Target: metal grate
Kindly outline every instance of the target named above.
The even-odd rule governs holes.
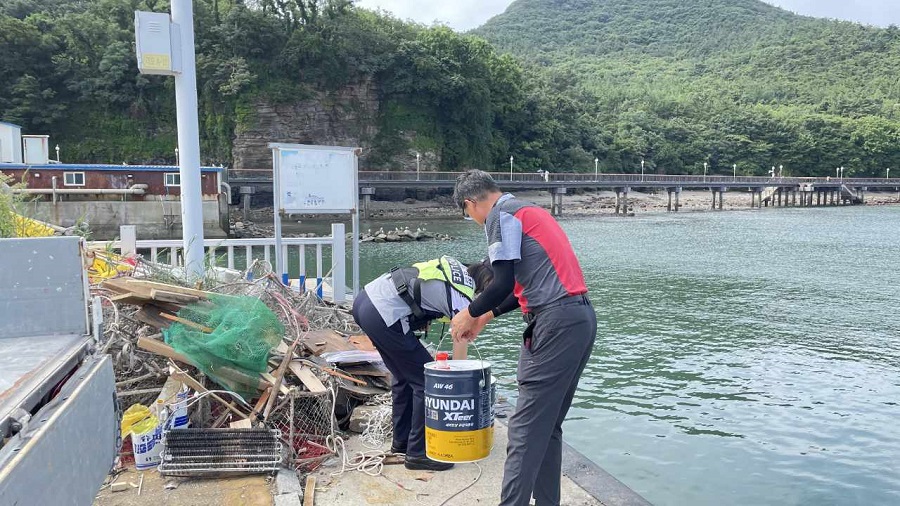
[[[282,462],[282,445],[279,441],[281,434],[279,430],[257,429],[177,429],[168,431],[164,436],[165,446],[159,468],[160,474],[168,476],[203,476],[225,474],[242,474],[275,472]]]

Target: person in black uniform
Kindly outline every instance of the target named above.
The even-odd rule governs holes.
[[[416,264],[408,268],[395,268],[366,285],[354,301],[352,312],[355,321],[371,340],[393,377],[392,391],[393,409],[393,438],[391,453],[405,453],[405,465],[407,469],[440,471],[452,468],[453,464],[437,462],[427,458],[425,452],[425,440],[424,365],[434,360],[414,333],[436,319],[451,318],[466,307],[493,280],[489,261],[466,266],[452,257],[445,256],[438,259]]]

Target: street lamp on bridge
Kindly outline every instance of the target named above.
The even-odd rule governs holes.
[[[842,165],[840,168],[840,179],[841,183],[842,183],[844,175],[844,171],[845,169]]]
[[[889,174],[891,169],[889,168],[887,168],[886,171],[886,178],[884,179],[889,179]]]
[[[779,165],[779,177],[783,178],[783,165]]]
[[[595,181],[599,181],[598,174],[599,158],[596,158],[596,156],[594,161],[595,165]]]
[[[513,179],[513,169],[514,157],[512,156],[510,156],[510,181],[514,180]]]
[[[703,179],[705,183],[707,177],[707,173],[708,163],[706,162],[703,163],[704,169],[704,175]]]
[[[641,181],[644,182],[644,173],[645,161],[643,158],[641,161]]]
[[[416,180],[419,181],[420,179],[420,160],[421,156],[419,152],[416,152],[416,160],[417,166],[416,164],[417,169],[416,172],[417,176]]]
[[[736,180],[736,170],[737,166],[735,163],[733,166],[733,180],[737,181]]]

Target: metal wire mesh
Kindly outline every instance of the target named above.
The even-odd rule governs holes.
[[[308,472],[317,468],[329,457],[333,455],[326,445],[326,440],[335,434],[336,426],[334,418],[334,397],[331,390],[323,393],[311,393],[292,389],[291,393],[274,409],[270,416],[268,426],[281,431],[283,441],[288,449],[284,466]]]

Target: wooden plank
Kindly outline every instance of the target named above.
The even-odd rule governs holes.
[[[228,379],[246,386],[260,390],[264,389],[272,385],[271,384],[258,378],[255,378],[235,369],[224,366],[219,366],[215,367],[210,367],[210,372],[224,379]],[[197,366],[189,358],[177,352],[171,347],[163,342],[156,339],[145,337],[140,337],[137,344],[140,348],[158,355],[163,356],[188,365]]]
[[[184,305],[195,303],[201,300],[201,298],[193,295],[189,295],[166,291],[160,290],[155,288],[150,290],[151,298],[158,301],[169,302]]]
[[[138,348],[188,365],[194,365],[187,357],[175,351],[174,349],[163,342],[151,337],[139,337],[137,344]]]
[[[251,419],[257,418],[259,413],[263,410],[268,403],[269,399],[273,390],[267,388],[259,398],[252,411],[249,417]]]
[[[262,372],[264,373],[260,373],[260,377],[264,380],[272,384],[276,384],[275,383],[276,378],[272,374],[267,372]],[[282,383],[280,386],[280,392],[286,395],[290,393],[290,389]]]
[[[314,374],[310,368],[305,366],[298,361],[292,361],[289,366],[289,367],[292,372],[306,387],[311,393],[323,393],[327,391],[327,389],[318,377]]]
[[[166,319],[161,316],[162,312],[159,308],[153,305],[144,305],[140,310],[135,313],[135,319],[141,322],[156,328],[159,329],[167,329],[172,323],[171,321]]]
[[[328,352],[341,351],[353,351],[357,349],[350,341],[331,330],[320,330],[316,331],[311,331],[307,333],[304,339],[304,343],[317,355]],[[318,345],[318,343],[326,343],[323,345]]]
[[[303,506],[314,506],[314,505],[316,478],[314,475],[308,475],[306,481],[304,491],[304,495]]]
[[[299,333],[290,346],[282,360],[274,375],[273,388],[279,388],[282,384],[284,376],[292,360],[293,354],[302,339]],[[264,413],[264,420],[267,420],[271,411],[274,406],[277,395],[273,394],[270,398]]]
[[[124,280],[124,286],[140,294],[145,294],[149,297],[152,289],[156,289],[164,291],[186,295],[195,296],[201,299],[207,299],[211,293],[205,291],[188,288],[140,279],[132,278],[119,278]]]
[[[358,349],[362,351],[377,351],[370,339],[365,335],[357,335],[349,337],[349,342],[353,345]]]
[[[195,329],[205,333],[211,333],[215,330],[192,321],[169,314],[165,313],[159,313],[161,317],[174,322],[180,323],[184,325]]]
[[[245,418],[247,419],[243,419],[230,423],[229,426],[231,428],[251,428],[251,419],[249,418]]]

